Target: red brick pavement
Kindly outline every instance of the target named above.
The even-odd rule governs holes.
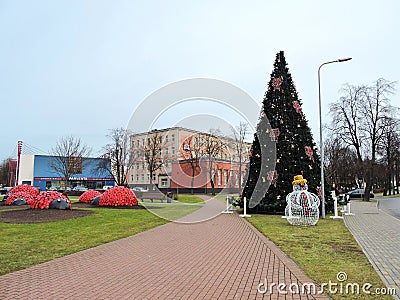
[[[170,223],[139,234],[67,256],[23,270],[0,276],[0,299],[158,299],[312,299],[316,298],[327,299],[322,295],[306,295],[278,294],[276,288],[273,294],[268,293],[262,294],[257,292],[257,286],[267,278],[268,285],[272,283],[299,284],[311,282],[290,259],[251,225],[236,214],[222,215],[207,221],[194,224],[186,224]]]

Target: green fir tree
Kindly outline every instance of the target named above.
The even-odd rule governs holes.
[[[249,199],[254,194],[258,199],[251,199],[259,203],[250,210],[258,212],[279,213],[284,212],[287,194],[293,191],[292,184],[294,175],[302,175],[308,182],[309,192],[318,193],[317,189],[320,185],[320,159],[306,118],[301,107],[302,103],[299,98],[285,59],[283,51],[277,53],[273,71],[270,77],[268,88],[263,101],[263,105],[259,122],[253,143],[246,184],[242,195]],[[270,185],[266,193],[261,193],[264,187]],[[272,153],[276,148],[276,156]],[[257,185],[258,180],[263,184]],[[262,159],[263,154],[267,158]],[[271,143],[276,144],[271,147]]]

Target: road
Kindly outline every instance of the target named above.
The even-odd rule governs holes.
[[[388,198],[378,199],[379,202],[378,207],[396,218],[400,220],[400,196],[393,196],[393,198]]]

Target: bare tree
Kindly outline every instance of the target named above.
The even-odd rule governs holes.
[[[52,156],[51,160],[49,161],[49,165],[55,172],[63,177],[65,182],[65,190],[69,185],[69,180],[71,175],[84,173],[82,172],[87,166],[87,162],[85,162],[83,158],[90,155],[91,149],[87,146],[82,143],[80,138],[76,138],[72,136],[63,137],[57,142],[55,147],[50,152]]]
[[[195,193],[194,192],[194,179],[196,175],[201,169],[200,164],[200,160],[204,154],[201,144],[201,134],[197,133],[186,138],[182,145],[183,149],[182,149],[181,153],[184,163],[188,163],[190,167],[191,175],[191,194]]]
[[[344,143],[344,145],[354,147],[359,163],[362,163],[363,159],[362,152],[362,146],[364,138],[361,134],[362,120],[361,106],[364,86],[353,86],[346,84],[341,91],[343,95],[337,102],[331,104],[330,111],[333,116],[332,125],[332,130],[338,140]]]
[[[398,193],[398,189],[394,190],[394,182],[396,182],[396,162],[398,162],[400,143],[400,121],[397,119],[388,117],[385,121],[386,122],[385,131],[378,150],[383,156],[383,160],[386,166],[385,170],[386,176],[384,194],[384,196],[389,195],[396,192]]]
[[[347,186],[351,185],[356,177],[359,173],[361,169],[358,163],[357,156],[354,150],[349,147],[344,145],[339,139],[334,137],[333,139],[325,141],[324,146],[324,150],[325,156],[324,163],[325,173],[330,183],[335,184],[339,189],[341,185],[342,186]]]
[[[247,146],[245,142],[246,137],[249,132],[248,127],[248,123],[244,122],[240,122],[240,124],[234,128],[232,127],[233,136],[235,141],[233,145],[234,151],[239,164],[239,188],[241,191],[242,185],[242,173],[243,165],[247,164],[249,160],[249,155]]]
[[[1,162],[0,167],[0,184],[4,186],[7,186],[9,183],[10,182],[9,177],[9,163],[10,157],[9,159],[5,159]]]
[[[103,147],[104,154],[101,156],[102,160],[98,163],[97,170],[100,172],[105,172],[114,178],[115,183],[119,186],[127,184],[127,177],[129,172],[132,168],[134,162],[130,147],[130,136],[131,132],[129,130],[122,128],[110,129],[107,137],[112,141]]]
[[[226,149],[226,145],[220,137],[222,132],[218,129],[210,129],[208,134],[203,134],[200,138],[200,147],[202,151],[202,156],[206,157],[207,163],[208,172],[212,189],[212,195],[215,195],[214,168],[214,164],[218,155],[222,154]]]
[[[370,192],[374,182],[374,169],[376,166],[378,146],[383,137],[387,124],[384,120],[388,117],[390,110],[390,102],[388,96],[394,92],[395,82],[390,82],[381,78],[369,86],[353,86],[346,84],[342,91],[343,95],[337,102],[332,104],[330,111],[333,116],[332,129],[335,136],[340,139],[346,145],[354,148],[359,164],[364,167],[363,171],[366,181],[365,200],[369,200]]]
[[[388,124],[385,120],[389,117],[391,110],[390,102],[388,96],[393,93],[395,82],[390,82],[380,77],[373,85],[365,88],[364,93],[364,99],[362,107],[364,125],[362,130],[366,139],[370,144],[370,155],[367,161],[367,173],[365,195],[366,200],[369,200],[371,190],[373,185],[374,171],[376,164],[378,146],[384,136],[384,134],[387,129]]]
[[[150,181],[150,186],[153,186],[153,176],[157,170],[159,170],[163,167],[165,159],[162,152],[163,138],[161,134],[155,130],[149,133],[147,137],[147,144],[145,145],[144,154],[145,162],[147,166],[147,170],[149,171]]]

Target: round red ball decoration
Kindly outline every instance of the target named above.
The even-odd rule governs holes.
[[[134,193],[129,189],[123,186],[118,186],[110,189],[105,192],[99,201],[99,206],[134,206],[138,205],[138,201]]]
[[[19,192],[24,192],[29,194],[34,197],[36,197],[40,193],[38,189],[38,188],[35,187],[30,185],[24,184],[20,184],[22,185],[18,185],[12,188],[7,194],[11,194]]]
[[[26,204],[31,205],[34,200],[34,197],[30,194],[26,192],[17,192],[10,194],[10,196],[6,199],[5,204],[8,205],[12,205],[13,201],[19,198],[24,199],[26,202]]]
[[[79,202],[88,203],[90,203],[93,199],[94,198],[101,195],[102,194],[98,191],[93,190],[89,190],[85,192],[79,197]]]
[[[64,195],[61,193],[54,191],[47,191],[38,195],[35,200],[30,206],[31,209],[39,208],[42,209],[48,209],[52,201],[58,199],[63,199],[65,200],[69,203],[71,211],[72,209],[72,205],[68,197]]]

